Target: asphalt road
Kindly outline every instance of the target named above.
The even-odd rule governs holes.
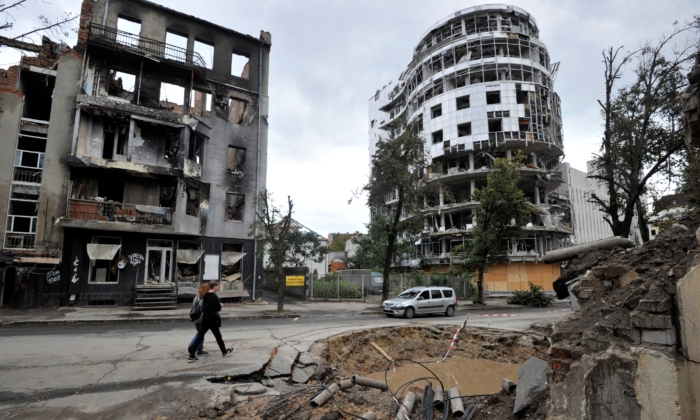
[[[417,317],[411,320],[388,318],[382,315],[341,316],[325,313],[319,313],[296,319],[255,320],[224,323],[222,334],[227,344],[237,347],[234,357],[222,359],[213,337],[208,334],[204,347],[212,353],[191,364],[186,362],[186,347],[195,332],[192,323],[170,324],[0,328],[0,419],[18,418],[90,418],[97,414],[106,419],[105,412],[121,413],[112,418],[127,418],[124,409],[128,406],[130,418],[155,418],[155,414],[181,393],[192,394],[187,389],[208,390],[205,378],[249,374],[260,370],[269,359],[271,350],[283,344],[305,352],[313,342],[346,331],[389,326],[439,324],[458,325],[463,322],[465,314],[460,312],[453,318],[438,316]],[[561,310],[547,313],[542,309],[525,308],[507,311],[517,316],[502,317],[490,316],[497,312],[470,313],[468,325],[515,330],[526,329],[532,322],[553,322],[568,312]]]

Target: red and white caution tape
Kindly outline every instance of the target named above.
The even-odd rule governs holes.
[[[447,357],[448,356],[456,341],[460,332],[465,328],[469,317],[469,313],[467,313],[465,319],[463,323],[458,329],[455,334],[452,340],[449,348],[442,360],[443,363]]]
[[[552,313],[566,311],[570,311],[569,307],[564,309],[553,310],[541,312],[535,312],[515,314],[480,314],[474,316],[483,317],[513,317],[533,315]]]

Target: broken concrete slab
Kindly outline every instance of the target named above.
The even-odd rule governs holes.
[[[624,306],[631,310],[637,308],[637,307],[642,296],[646,293],[647,289],[643,286],[640,286],[631,293],[623,302]]]
[[[677,286],[677,299],[679,310],[679,321],[681,332],[680,336],[681,340],[682,349],[684,356],[696,363],[700,362],[700,331],[697,326],[700,325],[700,266],[696,266],[691,269],[688,274],[678,281]]]
[[[510,394],[516,389],[517,385],[507,378],[504,378],[502,382],[502,386],[503,390]]]
[[[299,357],[297,363],[303,366],[315,365],[317,364],[312,357],[308,352],[304,352],[299,355]]]
[[[641,331],[635,328],[615,328],[615,332],[617,336],[625,338],[635,343],[641,343]]]
[[[642,342],[652,344],[658,344],[670,346],[676,344],[676,336],[675,327],[670,329],[660,330],[642,330]]]
[[[537,331],[548,336],[551,336],[553,332],[553,323],[535,322],[531,324],[530,329]]]
[[[266,376],[272,378],[284,376],[290,376],[292,372],[292,367],[296,360],[299,353],[297,350],[287,345],[283,345],[277,349],[277,353],[273,357],[266,370]]]
[[[294,370],[291,378],[291,382],[300,384],[305,383],[310,379],[308,374],[299,366],[297,366]]]
[[[634,383],[634,390],[640,406],[640,419],[657,419],[680,420],[681,416],[680,409],[681,403],[679,394],[678,373],[675,363],[661,352],[650,350],[644,350],[639,356],[637,370]]]
[[[247,383],[243,384],[234,384],[234,390],[237,394],[244,395],[253,395],[262,394],[267,392],[268,388],[260,383]]]
[[[620,287],[625,287],[626,285],[631,283],[639,279],[640,277],[636,270],[635,271],[634,269],[629,271],[620,277],[619,282],[620,280]]]
[[[654,315],[638,311],[634,311],[630,314],[632,327],[651,329],[665,329],[673,327],[672,319],[670,315]]]
[[[670,294],[669,296],[665,291],[663,296],[655,297],[647,297],[640,299],[637,309],[641,311],[653,313],[660,313],[668,311],[673,307]]]
[[[518,369],[518,384],[516,390],[516,397],[513,412],[514,414],[519,412],[526,408],[539,393],[546,388],[547,382],[546,374],[547,366],[547,362],[536,357],[531,357]]]

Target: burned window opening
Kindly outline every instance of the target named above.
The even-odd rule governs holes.
[[[166,30],[165,43],[186,50],[188,49],[188,39],[187,35],[178,33],[174,31],[170,30]],[[179,61],[185,62],[186,57],[178,54],[173,58]]]
[[[166,109],[175,113],[182,114],[185,101],[185,88],[177,85],[166,83],[161,83],[160,90],[160,101],[159,105],[161,109]]]
[[[234,173],[243,174],[244,170],[243,172],[246,156],[246,149],[232,146],[229,146],[228,149],[227,168],[227,172]]]
[[[53,76],[27,71],[22,71],[20,75],[20,82],[22,86],[22,91],[24,95],[24,103],[22,113],[23,117],[37,120],[46,121],[50,120],[53,92],[56,78]]]
[[[245,195],[241,194],[233,193],[226,193],[226,199],[227,221],[233,221],[242,222],[244,213],[245,201]]]
[[[431,118],[434,118],[442,116],[442,108],[441,104],[440,104],[431,108]]]
[[[500,104],[501,102],[500,95],[500,91],[496,91],[494,92],[486,92],[486,101],[487,105],[490,104]]]
[[[488,122],[488,126],[489,132],[499,132],[503,131],[502,128],[502,119],[495,119],[493,120],[489,120]]]
[[[194,162],[200,165],[203,163],[203,157],[204,137],[198,134],[194,134],[190,141],[188,154],[188,158]]]
[[[213,69],[214,59],[214,45],[207,42],[195,39],[194,46],[194,52],[199,54],[203,58],[206,69]]]
[[[103,259],[90,259],[90,264],[89,283],[118,283],[120,269],[119,269],[118,264],[121,256],[119,251],[117,251],[111,260]],[[111,245],[121,245],[121,239],[117,237],[93,237],[91,242],[92,244]]]
[[[135,35],[140,35],[141,29],[141,24],[140,20],[136,19],[120,14],[117,19],[117,30]],[[116,42],[125,45],[132,47],[137,48],[139,47],[138,38],[134,37],[117,37]]]
[[[233,51],[232,55],[231,68],[231,75],[240,77],[245,79],[249,79],[249,67],[250,59],[247,55]]]
[[[249,105],[246,101],[234,98],[231,98],[229,104],[229,116],[228,121],[234,124],[242,124],[245,114]]]
[[[185,188],[186,196],[186,214],[192,216],[199,216],[200,198],[200,190],[197,188],[188,185],[187,184]]]
[[[208,118],[211,116],[211,100],[212,94],[194,90],[191,92],[190,103],[190,116],[198,116]]]
[[[102,159],[114,160],[117,155],[124,157],[119,160],[124,160],[127,154],[128,138],[128,133],[129,131],[127,126],[104,121],[104,129],[102,155]]]
[[[243,244],[227,243],[222,244],[221,269],[221,286],[222,290],[242,290],[242,264],[245,254],[243,251]]]
[[[432,143],[434,144],[439,143],[443,141],[443,131],[441,130],[434,132],[431,134],[432,138]]]
[[[184,241],[178,241],[176,253],[177,282],[182,286],[186,286],[187,285],[182,283],[191,283],[191,287],[198,287],[201,271],[201,252],[196,252],[202,250],[202,242]]]

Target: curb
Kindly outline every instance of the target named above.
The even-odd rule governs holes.
[[[153,317],[149,318],[132,318],[101,320],[97,319],[93,320],[78,320],[74,321],[68,320],[37,320],[15,321],[0,321],[0,327],[16,327],[39,326],[75,326],[98,325],[122,325],[145,324],[191,323],[190,317],[174,318],[158,318]],[[299,318],[304,317],[298,314],[284,314],[280,315],[264,315],[242,316],[227,316],[221,317],[222,321],[242,321],[247,320],[270,319]]]
[[[455,310],[455,312],[475,312],[500,311],[518,309],[522,309],[518,307],[508,306],[490,306],[488,305],[475,307],[471,305],[458,307]],[[532,312],[524,314],[484,314],[478,316],[521,316],[525,315],[555,312],[570,310],[569,305],[566,305],[566,307],[554,306],[551,308],[557,308],[544,312]],[[379,309],[374,310],[367,310],[359,313],[356,315],[384,315],[383,311]],[[529,308],[526,306],[522,306],[522,308]]]

